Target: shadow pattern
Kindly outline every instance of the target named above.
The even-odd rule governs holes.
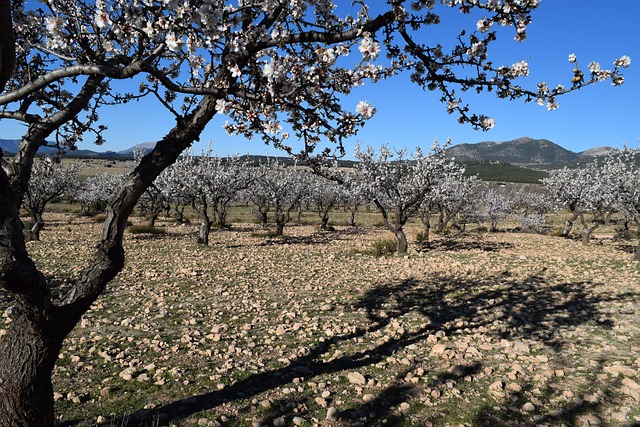
[[[356,369],[375,364],[402,349],[427,339],[428,335],[442,330],[447,335],[471,332],[483,326],[498,325],[489,329],[502,338],[533,338],[558,351],[563,348],[562,331],[586,322],[595,322],[606,328],[612,327],[612,323],[604,320],[599,305],[605,302],[639,300],[638,294],[598,294],[590,283],[571,283],[549,284],[541,275],[534,275],[523,280],[515,280],[506,275],[471,281],[447,276],[434,277],[427,281],[408,279],[397,283],[376,285],[353,304],[353,308],[366,310],[369,321],[367,326],[317,344],[305,355],[280,368],[268,370],[248,377],[224,388],[189,397],[184,397],[151,410],[140,410],[115,422],[120,426],[170,425],[177,420],[238,400],[250,398],[291,383],[294,378],[304,377],[307,381],[322,375]],[[410,399],[418,392],[412,384],[402,383],[399,378],[397,383],[378,393],[373,400],[339,413],[341,425],[409,425],[404,413],[398,411],[396,405]],[[418,312],[429,320],[417,329],[405,332],[365,350],[355,351],[335,359],[327,358],[341,342],[362,338],[383,328],[391,322],[410,312]],[[514,415],[509,411],[487,406],[481,410],[474,425],[509,425]],[[464,376],[479,372],[482,366],[479,362],[468,366],[457,366],[449,372],[436,375],[433,381],[443,383],[449,378]],[[270,424],[283,415],[288,426],[292,417],[287,406],[277,403],[263,421]],[[584,405],[573,409],[573,413],[578,414],[595,409]],[[569,407],[563,419],[576,419]],[[297,398],[304,402],[312,396],[291,396],[289,400]]]

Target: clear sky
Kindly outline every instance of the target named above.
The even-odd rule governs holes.
[[[631,56],[631,67],[625,70],[625,84],[616,88],[605,82],[559,98],[560,109],[550,112],[534,103],[500,100],[490,93],[479,96],[469,92],[462,97],[470,103],[473,112],[494,117],[497,125],[488,132],[475,131],[468,125],[458,125],[455,115],[448,115],[436,92],[424,92],[403,76],[358,88],[347,98],[345,106],[354,108],[359,100],[369,100],[377,109],[377,113],[356,136],[347,141],[347,157],[351,157],[355,143],[377,146],[386,143],[395,148],[429,147],[435,138],[443,141],[450,137],[454,144],[487,141],[505,141],[524,136],[547,139],[575,152],[604,145],[621,147],[625,142],[632,147],[639,146],[640,130],[640,34],[637,29],[640,16],[640,3],[636,0],[621,0],[610,4],[597,0],[542,0],[529,28],[527,41],[520,43],[513,41],[513,28],[500,32],[503,37],[492,45],[488,57],[496,64],[510,65],[520,60],[527,60],[531,71],[531,76],[520,80],[521,85],[535,90],[537,82],[546,81],[551,88],[559,84],[570,86],[573,65],[567,61],[568,54],[575,53],[584,71],[590,60],[599,61],[604,68],[612,68],[612,62],[623,55]],[[126,149],[137,144],[160,139],[171,126],[173,120],[155,101],[150,100],[102,110],[101,117],[109,129],[105,134],[107,143],[100,147],[87,142],[78,147],[99,151]],[[218,155],[241,154],[259,154],[282,155],[276,149],[266,146],[259,140],[248,141],[240,137],[228,136],[221,127],[225,117],[217,117],[209,125],[194,148],[197,153],[211,140],[213,149]],[[439,33],[455,34],[464,27],[468,31],[475,29],[475,20],[456,12],[446,16]],[[0,138],[20,138],[23,128],[3,119],[0,123]]]

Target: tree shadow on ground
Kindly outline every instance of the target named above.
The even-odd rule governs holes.
[[[418,311],[429,319],[434,330],[442,330],[448,335],[490,326],[491,333],[505,339],[535,339],[558,350],[562,348],[563,342],[559,332],[590,321],[608,329],[613,326],[613,321],[605,317],[598,306],[602,303],[621,301],[640,301],[640,293],[622,293],[617,295],[602,291],[591,282],[548,284],[542,275],[533,275],[523,280],[513,279],[506,273],[499,276],[470,280],[444,276],[439,276],[427,281],[408,279],[394,285],[381,285],[367,292],[356,307],[365,307],[371,320],[377,323],[385,323],[412,311]]]
[[[393,284],[381,284],[366,292],[354,305],[354,309],[364,309],[371,323],[365,328],[357,328],[351,333],[333,337],[330,341],[318,343],[307,353],[283,367],[258,373],[224,388],[185,398],[148,410],[141,410],[119,421],[117,425],[140,426],[149,424],[162,425],[241,399],[247,399],[291,383],[294,378],[303,378],[307,381],[322,375],[336,373],[374,365],[399,351],[424,340],[431,334],[441,331],[447,335],[473,333],[481,327],[486,332],[510,340],[534,340],[557,350],[563,348],[562,331],[591,321],[609,329],[613,324],[600,309],[601,303],[632,300],[638,301],[638,294],[625,293],[616,295],[599,291],[592,283],[548,283],[541,275],[534,275],[523,280],[513,279],[506,275],[480,279],[463,279],[447,276],[439,276],[426,281],[409,279]],[[380,392],[374,400],[343,414],[354,422],[376,404],[375,418],[366,420],[365,425],[375,425],[382,417],[388,420],[384,425],[401,425],[403,415],[393,406],[412,395],[412,386],[399,382]],[[376,345],[335,358],[329,357],[339,343],[351,340],[366,340],[368,335],[379,331],[393,321],[411,312],[416,312],[428,320],[410,331],[404,331],[382,342],[371,339]],[[509,414],[487,408],[482,415],[498,420],[495,425],[508,425]],[[465,375],[481,370],[478,362],[468,366],[459,366],[450,373],[456,376]],[[267,416],[272,420],[287,414],[275,411]],[[435,377],[445,382],[447,373]]]
[[[485,405],[477,412],[472,425],[480,427],[534,427],[542,425],[591,426],[607,425],[608,418],[605,414],[611,415],[610,406],[625,406],[624,397],[617,391],[620,387],[623,380],[618,378],[603,380],[609,376],[604,375],[603,359],[599,365],[595,368],[588,386],[580,390],[574,390],[574,398],[566,398],[565,402],[541,407],[531,406],[526,412],[522,409],[524,404],[530,401],[533,394],[534,384],[527,382],[523,383],[521,391],[510,391],[505,398],[504,404],[493,405],[489,404]],[[553,396],[557,391],[550,380],[545,387],[537,389],[535,395],[540,396]],[[625,424],[629,427],[637,427],[639,423]]]

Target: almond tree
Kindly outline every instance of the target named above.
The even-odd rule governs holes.
[[[393,232],[397,240],[397,249],[399,253],[405,253],[409,247],[403,228],[407,221],[416,214],[429,192],[434,190],[447,174],[458,172],[459,168],[454,162],[445,158],[443,149],[434,144],[431,152],[426,155],[419,149],[408,155],[405,150],[398,151],[394,154],[385,144],[377,154],[372,147],[368,147],[364,152],[357,145],[355,156],[360,162],[359,166],[367,189],[367,194],[382,215],[385,226],[389,231]]]
[[[611,181],[614,194],[613,204],[616,210],[622,213],[636,223],[638,238],[637,247],[634,256],[634,260],[640,261],[640,168],[638,165],[640,158],[640,149],[633,150],[625,147],[624,149],[615,151],[610,154],[604,163],[602,173]]]
[[[87,214],[98,213],[102,213],[106,212],[109,201],[115,196],[116,192],[125,180],[125,176],[120,174],[107,174],[105,173],[90,177],[80,183],[80,188],[74,197],[74,201],[80,203],[80,210]]]
[[[40,240],[40,232],[45,225],[43,214],[48,203],[65,197],[69,198],[73,198],[80,188],[80,184],[78,180],[79,164],[73,164],[65,167],[57,164],[50,158],[35,162],[32,170],[32,174],[25,196],[23,206],[30,215],[33,224],[27,235],[28,239]]]
[[[330,180],[322,176],[316,175],[311,177],[307,197],[310,203],[313,205],[321,220],[321,230],[328,230],[329,215],[332,209],[337,206],[344,198],[344,193],[343,189],[338,182]]]
[[[0,426],[53,426],[54,420],[51,374],[64,339],[124,265],[123,235],[127,220],[142,194],[200,135],[215,114],[228,114],[230,121],[225,128],[232,134],[259,137],[292,153],[295,149],[286,143],[290,133],[302,142],[301,156],[310,158],[323,138],[335,144],[337,153],[343,152],[341,140],[352,135],[376,110],[364,100],[355,107],[342,105],[343,96],[366,81],[382,79],[406,70],[413,71],[413,80],[427,88],[440,90],[449,110],[460,112],[460,120],[487,129],[493,125],[491,118],[468,113],[451,87],[494,90],[499,97],[534,99],[555,107],[555,97],[601,79],[622,83],[619,68],[629,65],[630,59],[622,56],[609,71],[590,66],[590,79],[576,66],[571,89],[542,85],[530,92],[512,83],[529,69],[521,61],[510,67],[495,67],[487,58],[488,47],[497,37],[489,30],[493,24],[516,27],[516,37],[523,40],[538,0],[520,0],[516,2],[445,1],[438,8],[458,7],[465,14],[476,8],[487,17],[470,23],[474,30],[457,38],[452,53],[445,53],[438,43],[428,46],[415,42],[423,38],[420,29],[440,22],[433,0],[412,1],[413,13],[407,13],[408,0],[397,0],[377,6],[382,12],[373,15],[363,0],[337,9],[332,1],[190,0],[188,4],[157,1],[104,0],[92,1],[47,0],[42,7],[25,10],[20,0],[12,2],[17,66],[0,97],[1,119],[18,120],[28,124],[18,154],[0,169],[0,288],[14,296],[18,313],[0,343]],[[105,222],[91,262],[77,274],[67,293],[53,300],[49,283],[28,254],[23,239],[19,213],[37,149],[53,135],[57,148],[72,149],[87,132],[103,143],[98,113],[101,105],[126,101],[145,95],[153,96],[175,116],[175,124],[126,178],[109,204]],[[0,8],[1,82],[10,74],[11,36],[6,8]],[[140,93],[118,94],[111,90],[110,79],[131,79],[144,72],[149,80],[140,85]],[[344,57],[356,49],[360,52],[356,60]]]
[[[299,170],[294,167],[288,167],[278,160],[274,160],[267,163],[261,173],[255,176],[255,182],[248,190],[250,194],[249,197],[253,200],[259,201],[263,206],[257,206],[261,213],[267,214],[266,206],[273,211],[274,220],[276,224],[276,236],[283,236],[284,228],[291,220],[291,212],[297,208],[307,194],[311,181],[311,177],[309,172]]]
[[[363,177],[356,172],[345,174],[342,182],[343,192],[343,201],[349,213],[348,225],[351,227],[356,227],[356,215],[358,208],[366,203],[365,187],[366,188]]]
[[[581,168],[572,170],[567,168],[557,171],[552,171],[548,177],[542,180],[543,184],[549,191],[557,206],[563,207],[571,212],[571,216],[567,221],[562,235],[568,237],[575,220],[579,219],[582,226],[582,243],[587,246],[594,231],[605,222],[605,218],[614,208],[616,189],[611,177],[605,173],[595,159],[594,161]]]
[[[489,188],[483,191],[477,201],[480,216],[490,223],[490,231],[494,232],[498,231],[498,224],[509,216],[512,212],[512,199],[511,194],[507,191],[494,188]]]
[[[478,180],[476,176],[466,177],[464,175],[465,168],[459,165],[458,169],[452,169],[434,189],[427,196],[420,209],[429,208],[424,217],[423,222],[425,226],[425,236],[428,241],[429,235],[431,210],[435,208],[439,213],[438,220],[435,231],[441,234],[449,225],[453,224],[466,208],[470,205],[470,201],[474,199],[474,191],[479,184]]]

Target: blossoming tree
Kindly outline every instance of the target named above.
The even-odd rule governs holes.
[[[80,183],[78,179],[78,173],[81,167],[77,164],[74,164],[66,166],[58,165],[49,158],[36,162],[33,167],[32,174],[26,193],[25,191],[24,207],[30,215],[33,223],[28,237],[35,240],[40,240],[40,231],[44,228],[45,224],[43,216],[47,204],[55,200],[63,197],[72,198],[76,195],[80,188]]]
[[[461,121],[488,130],[494,123],[489,117],[470,113],[455,89],[495,90],[498,96],[510,99],[523,97],[556,108],[556,97],[602,79],[623,82],[619,70],[630,62],[623,56],[610,71],[591,65],[588,77],[576,65],[571,88],[548,88],[543,84],[530,91],[516,85],[514,79],[527,73],[526,63],[497,68],[488,59],[489,46],[496,38],[493,25],[514,26],[517,40],[523,40],[538,0],[488,1],[470,0],[443,1],[437,7],[482,11],[487,17],[470,23],[473,30],[453,41],[457,46],[447,53],[437,43],[430,46],[419,43],[421,31],[440,22],[434,0],[373,2],[294,1],[274,0],[213,0],[165,1],[101,0],[91,1],[45,0],[42,7],[13,0],[13,33],[6,0],[0,2],[0,82],[6,91],[0,95],[0,119],[20,121],[28,125],[18,153],[0,172],[0,289],[11,294],[16,304],[15,317],[0,342],[0,426],[53,426],[54,420],[51,374],[64,339],[124,265],[123,235],[127,220],[139,198],[164,169],[176,161],[181,152],[199,138],[204,128],[216,114],[228,114],[227,132],[249,138],[257,136],[292,153],[297,150],[286,143],[291,134],[301,141],[300,155],[310,158],[323,140],[336,144],[336,152],[342,153],[341,139],[354,135],[361,124],[375,113],[375,107],[364,101],[356,106],[342,106],[342,97],[364,82],[385,78],[402,71],[412,72],[412,80],[428,89],[439,90],[450,112],[457,112]],[[154,97],[175,117],[175,124],[125,179],[108,207],[105,223],[91,262],[75,278],[64,295],[54,299],[47,280],[26,251],[19,214],[37,150],[54,136],[53,146],[71,150],[87,134],[103,142],[99,113],[101,105],[122,103],[142,96]],[[145,74],[138,93],[117,93],[109,83],[114,79],[130,79]]]
[[[357,146],[355,156],[360,162],[360,167],[369,197],[382,215],[384,223],[388,230],[394,233],[397,240],[397,250],[401,253],[407,252],[408,244],[403,228],[407,221],[417,213],[423,202],[430,192],[434,191],[447,175],[459,173],[460,166],[445,158],[444,150],[435,144],[431,152],[424,154],[420,149],[416,149],[414,153],[408,154],[403,150],[394,153],[386,146],[382,146],[378,154],[370,147],[363,151]]]

